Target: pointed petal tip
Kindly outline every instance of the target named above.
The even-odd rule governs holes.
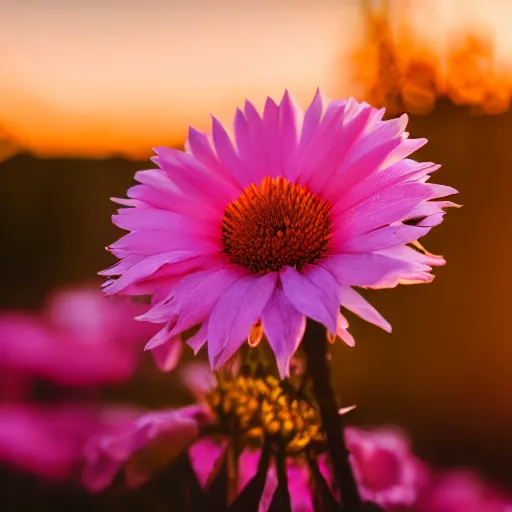
[[[280,103],[280,107],[281,107],[286,104],[290,104],[289,105],[294,103],[294,99],[293,97],[287,88],[286,88],[284,92],[283,96]]]
[[[155,342],[152,342],[150,339],[150,341],[146,343],[144,347],[144,351],[150,351],[155,348],[159,346],[165,342],[160,342],[155,344]]]
[[[347,407],[341,408],[338,411],[339,416],[340,415],[344,415],[356,409],[357,407],[356,405],[352,405]]]

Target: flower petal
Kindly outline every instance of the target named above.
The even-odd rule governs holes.
[[[360,254],[342,254],[334,255],[322,261],[319,265],[332,274],[340,284],[345,285],[368,287],[392,288],[399,284],[401,278],[404,278],[418,272],[427,272],[431,270],[430,266],[420,264],[416,261],[410,261],[403,259],[396,259],[383,254],[369,253],[364,253]]]
[[[91,439],[85,448],[86,467],[83,477],[85,485],[93,492],[99,491],[111,484],[117,472],[124,466],[128,485],[133,487],[142,484],[152,474],[171,461],[199,435],[199,426],[195,417],[201,414],[201,408],[197,406],[191,406],[180,409],[149,413],[132,420],[123,422]]]
[[[235,352],[248,335],[253,325],[259,318],[275,288],[277,277],[277,273],[269,273],[262,276],[248,275],[241,278],[228,289],[219,300],[213,310],[209,319],[208,342],[208,349],[211,366],[216,369],[223,365]]]
[[[348,309],[368,322],[377,326],[388,332],[391,332],[391,326],[380,314],[376,309],[372,306],[360,295],[350,287],[343,286],[341,292],[341,302],[342,306]]]
[[[202,323],[200,328],[198,332],[192,336],[187,340],[187,344],[193,349],[195,356],[206,342],[208,337],[208,321]]]
[[[149,276],[165,265],[194,259],[197,253],[190,251],[176,251],[176,252],[164,254],[159,254],[147,257],[124,272],[118,279],[108,283],[104,286],[103,291],[108,295],[118,293],[128,286]]]
[[[332,213],[334,218],[335,230],[343,230],[345,239],[379,228],[386,225],[401,221],[421,202],[433,197],[434,193],[425,184],[417,183],[405,183],[378,192],[368,199],[347,210],[342,201],[333,207]]]
[[[333,233],[332,246],[336,252],[345,253],[361,253],[375,251],[395,246],[409,243],[415,241],[424,236],[430,231],[430,227],[426,226],[414,226],[400,223],[398,224],[390,225],[344,240],[339,240],[338,236],[343,237],[341,230]]]
[[[222,125],[216,118],[212,116],[212,134],[213,140],[218,157],[222,165],[229,170],[233,178],[243,190],[250,184],[249,175],[245,163],[240,159],[230,138],[225,129]]]
[[[339,338],[345,342],[348,346],[353,347],[355,346],[355,341],[352,335],[347,331],[348,323],[341,313],[338,313],[338,317],[336,329],[336,333]]]
[[[304,333],[306,324],[306,318],[293,307],[287,299],[282,288],[278,286],[262,313],[261,318],[263,326],[264,332],[275,355],[280,375],[283,379],[289,376],[290,372],[290,362],[299,345]]]
[[[171,333],[178,334],[206,320],[209,316],[213,308],[219,299],[234,282],[248,273],[242,268],[231,265],[195,273],[185,276],[176,286],[173,292],[173,298],[172,302],[176,305],[176,322]]]
[[[283,175],[292,181],[295,179],[297,172],[297,164],[296,160],[299,137],[303,115],[301,110],[294,101],[288,91],[286,90],[279,107],[279,148],[281,155],[281,166]]]
[[[312,319],[325,325],[333,334],[336,330],[337,313],[339,309],[340,300],[339,293],[339,285],[331,274],[326,270],[318,266],[310,265],[305,267],[303,273],[299,273],[295,268],[287,267],[280,271],[280,278],[285,296],[293,307],[301,313]]]
[[[168,342],[159,346],[152,350],[152,354],[155,362],[160,371],[164,372],[168,372],[174,369],[177,365],[183,351],[184,344],[179,335],[171,338]]]

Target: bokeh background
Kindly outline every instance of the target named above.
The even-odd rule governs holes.
[[[125,194],[136,170],[150,167],[151,147],[163,144],[181,147],[189,124],[206,130],[210,111],[226,122],[247,96],[261,106],[266,95],[281,96],[286,86],[304,107],[319,85],[331,99],[353,95],[394,112],[410,112],[410,135],[430,139],[416,158],[443,164],[435,180],[458,188],[463,209],[448,212],[447,220],[423,241],[429,250],[445,255],[449,265],[435,270],[437,277],[433,284],[365,294],[393,325],[392,336],[354,318],[351,329],[358,342],[356,348],[334,346],[334,379],[345,405],[358,404],[349,421],[359,425],[396,424],[409,431],[416,453],[439,466],[470,466],[512,490],[512,331],[509,290],[512,286],[510,220],[512,112],[508,109],[512,90],[512,36],[506,22],[512,14],[512,4],[504,0],[362,2],[355,0],[284,1],[131,0],[119,1],[0,0],[0,152],[4,161],[0,164],[1,309],[37,309],[51,291],[63,285],[95,279],[96,272],[114,262],[104,248],[120,235],[109,221],[115,207],[108,198]],[[41,503],[90,510],[98,504],[70,486],[50,486],[3,468],[0,496],[7,496],[8,510],[41,510]]]

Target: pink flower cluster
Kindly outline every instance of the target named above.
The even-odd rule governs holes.
[[[202,427],[215,421],[206,403],[205,394],[213,383],[208,369],[199,365],[190,365],[184,373],[191,392],[196,396],[199,405],[147,414],[136,419],[106,430],[91,439],[86,448],[86,469],[84,473],[84,483],[93,492],[101,491],[110,485],[118,474],[123,474],[125,482],[129,487],[143,484],[166,463],[171,463],[179,453],[186,451],[201,486],[205,489],[212,483],[213,471],[219,460],[226,456],[228,440],[222,437],[201,435]],[[407,438],[399,430],[391,429],[365,430],[353,427],[347,429],[345,435],[347,446],[351,454],[351,462],[362,498],[376,503],[388,510],[423,512],[511,512],[512,500],[484,483],[473,473],[457,472],[437,473],[412,453]],[[302,458],[288,458],[286,467],[292,510],[299,512],[315,512],[312,473]],[[241,453],[238,463],[238,492],[240,493],[256,474],[262,451],[247,448]],[[276,469],[271,461],[259,508],[260,512],[267,510],[278,483]],[[330,487],[331,481],[329,464],[322,454],[315,462]],[[148,464],[152,454],[157,454],[154,465]]]
[[[406,439],[399,431],[391,429],[365,430],[351,428],[345,433],[359,489],[363,498],[370,500],[390,511],[431,512],[512,512],[512,498],[484,482],[476,474],[466,471],[436,472],[413,455]],[[147,467],[147,454],[162,446],[162,440],[172,440],[172,447],[167,447],[168,461],[172,460],[179,451],[188,450],[188,457],[203,489],[207,489],[212,480],[212,471],[218,461],[226,455],[226,441],[207,437],[197,438],[201,423],[204,419],[196,408],[187,408],[145,415],[118,428],[92,439],[87,448],[87,463],[83,481],[89,489],[98,492],[111,484],[118,473],[123,470],[127,486],[142,485],[160,466]],[[289,459],[286,468],[293,512],[313,512],[313,481],[307,465],[299,459]],[[238,492],[242,492],[257,472],[261,451],[246,449],[241,453],[238,465]],[[271,463],[259,507],[262,512],[268,509],[278,482],[275,466]],[[327,460],[322,456],[316,461],[326,480],[331,480]],[[142,453],[146,462],[143,473],[135,455]]]
[[[180,453],[186,453],[203,489],[211,485],[212,469],[226,454],[227,438],[204,435],[203,427],[215,421],[204,398],[215,382],[209,369],[200,365],[190,365],[183,373],[185,383],[196,398],[198,404],[182,408],[143,413],[138,407],[117,407],[89,400],[82,404],[64,402],[36,403],[30,393],[30,386],[22,386],[23,394],[7,394],[5,382],[0,407],[0,463],[53,480],[69,480],[77,477],[81,466],[84,485],[96,493],[107,488],[120,473],[128,487],[139,487],[164,466],[173,462]],[[115,302],[87,289],[74,289],[57,293],[40,316],[21,313],[4,315],[0,322],[2,375],[17,376],[30,384],[34,378],[45,378],[61,386],[93,390],[99,386],[129,379],[138,363],[137,348],[146,324],[137,324],[130,319],[140,306],[126,302]],[[358,485],[363,499],[374,501],[389,510],[423,512],[511,512],[512,500],[467,471],[435,472],[412,454],[407,440],[399,431],[387,429],[367,430],[348,428],[345,435]],[[311,472],[301,458],[289,458],[286,468],[293,511],[304,512],[313,510],[313,486]],[[242,492],[257,472],[261,451],[246,447],[239,460],[238,491]],[[271,461],[259,509],[267,510],[278,483],[275,465]],[[316,462],[323,477],[331,485],[330,468],[323,454]]]
[[[19,470],[29,472],[51,480],[64,480],[77,471],[82,459],[82,448],[92,432],[126,418],[127,412],[118,407],[106,408],[95,401],[100,386],[120,384],[132,378],[141,359],[141,343],[154,333],[154,329],[133,319],[144,306],[127,300],[106,300],[95,287],[66,288],[53,295],[41,313],[9,312],[0,315],[0,461]],[[36,395],[37,385],[46,380],[54,386],[52,394],[61,398],[48,402],[38,402]],[[79,403],[75,400],[77,392],[83,397]],[[129,417],[133,419],[138,412],[133,411]]]

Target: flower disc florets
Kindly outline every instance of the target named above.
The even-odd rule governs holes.
[[[328,242],[331,232],[330,205],[316,196],[306,187],[292,183],[281,177],[264,179],[259,186],[252,184],[247,187],[239,198],[226,207],[222,223],[222,240],[227,254],[232,263],[243,265],[257,274],[281,270],[285,265],[301,270],[305,265],[314,263],[327,253]]]
[[[324,436],[320,429],[320,421],[316,409],[304,400],[293,397],[284,389],[279,380],[271,376],[260,378],[245,376],[240,376],[234,379],[227,379],[219,378],[218,387],[211,392],[209,396],[210,405],[221,421],[229,429],[231,434],[240,435],[247,443],[263,444],[265,438],[271,438],[275,441],[289,454],[296,454],[312,444],[318,445],[324,443]]]

